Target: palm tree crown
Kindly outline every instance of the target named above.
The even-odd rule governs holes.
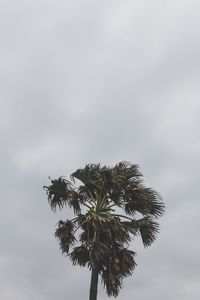
[[[92,269],[96,268],[98,274],[101,278],[104,285],[109,296],[117,296],[122,285],[123,279],[132,274],[136,265],[135,260],[135,252],[128,249],[131,241],[135,236],[140,235],[143,243],[145,247],[150,246],[154,241],[159,230],[158,223],[154,221],[164,213],[164,205],[160,196],[156,191],[143,185],[142,176],[137,165],[125,162],[120,162],[113,167],[103,166],[99,164],[92,164],[86,165],[84,169],[79,169],[72,174],[69,181],[62,177],[51,180],[51,185],[45,187],[48,196],[48,200],[52,210],[61,209],[65,206],[68,206],[74,210],[75,218],[71,220],[59,221],[55,234],[63,254],[68,255],[74,265],[86,266]],[[76,186],[78,180],[80,185]]]

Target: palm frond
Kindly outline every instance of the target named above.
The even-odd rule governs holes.
[[[68,204],[70,208],[72,207],[73,209],[75,214],[77,214],[77,215],[81,213],[81,205],[82,201],[79,196],[79,194],[75,191],[73,190],[69,193],[68,198]]]
[[[131,221],[121,221],[122,226],[124,226],[124,230],[126,233],[126,234],[128,233],[130,237],[130,240],[134,240],[132,239],[136,238],[134,237],[138,235],[138,227],[137,229],[135,225],[135,221],[134,219]]]
[[[64,177],[60,177],[57,179],[51,180],[51,185],[49,186],[44,186],[45,189],[48,196],[48,201],[51,207],[51,209],[55,211],[57,207],[61,210],[66,203],[67,196],[70,188],[70,182],[63,178]]]
[[[136,221],[135,221],[134,225],[137,232],[140,233],[142,240],[143,243],[145,247],[149,246],[155,241],[156,237],[159,232],[159,227],[158,223],[152,220],[152,217],[148,216],[145,217],[141,219]]]
[[[140,185],[136,189],[135,186],[129,185],[126,190],[124,196],[125,202],[126,200],[124,207],[125,212],[129,215],[133,215],[137,212],[138,212],[144,215],[153,215],[154,217],[158,217],[162,215],[164,212],[164,205],[161,198],[157,192],[150,188],[146,188]]]
[[[104,243],[97,240],[96,240],[91,243],[89,254],[91,262],[91,263],[96,265],[105,258],[105,256],[109,255],[110,250],[108,246]]]
[[[95,181],[99,178],[100,164],[88,164],[83,168],[77,169],[76,171],[71,174],[71,179],[73,180],[77,179],[81,181],[85,185],[93,181]]]
[[[119,276],[113,274],[110,270],[106,268],[107,269],[103,270],[101,275],[102,281],[106,290],[108,296],[112,296],[117,297],[122,286],[122,281]]]
[[[73,245],[75,243],[76,239],[74,235],[74,227],[75,227],[74,223],[69,220],[63,221],[62,220],[58,222],[58,227],[55,232],[55,237],[59,240],[59,244],[63,254],[68,254],[69,250],[69,247]]]
[[[139,167],[135,164],[133,164],[124,161],[117,164],[116,165],[113,169],[113,172],[115,180],[116,181],[118,180],[125,184],[128,182],[134,182],[138,184],[141,182],[142,173],[139,171]]]
[[[50,186],[46,186],[44,187],[47,193],[48,197],[48,201],[53,211],[56,211],[56,208],[62,209],[67,204],[74,209],[74,213],[78,215],[81,211],[81,207],[80,206],[82,201],[79,197],[79,195],[74,189],[71,184],[71,182],[67,180],[62,177],[57,178],[59,179],[55,179],[51,180],[51,184]]]
[[[132,273],[135,268],[136,264],[134,259],[135,253],[125,248],[120,248],[119,244],[115,244],[115,246],[113,249],[112,255],[110,255],[110,257],[105,258],[102,264],[102,266],[100,274],[108,295],[116,297],[118,294],[122,286],[122,282],[124,278],[132,274]]]
[[[87,248],[83,245],[80,246],[76,247],[75,247],[71,253],[69,255],[70,258],[73,264],[73,265],[86,266],[86,265],[89,266],[91,265],[90,261],[89,252]]]

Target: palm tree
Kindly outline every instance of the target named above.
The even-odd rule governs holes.
[[[121,162],[112,167],[102,166],[99,164],[92,164],[86,165],[83,169],[79,169],[72,174],[69,181],[62,177],[51,180],[51,185],[44,187],[48,196],[48,200],[52,210],[61,209],[66,205],[73,209],[75,217],[71,220],[59,221],[55,234],[63,254],[67,255],[71,260],[74,265],[87,266],[91,271],[90,295],[89,300],[97,300],[97,293],[98,279],[100,276],[107,292],[108,296],[117,296],[122,286],[123,279],[132,274],[136,265],[135,258],[135,252],[129,249],[130,243],[134,237],[140,235],[143,243],[145,247],[150,246],[154,241],[159,230],[158,223],[154,220],[164,213],[164,205],[160,196],[155,190],[145,187],[142,180],[142,175],[137,165],[125,162]]]

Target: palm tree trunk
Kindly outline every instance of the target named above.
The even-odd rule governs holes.
[[[98,268],[95,266],[92,267],[91,276],[90,291],[89,300],[97,300],[97,295],[98,279]]]

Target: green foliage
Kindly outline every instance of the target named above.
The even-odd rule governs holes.
[[[69,247],[73,245],[76,240],[74,233],[74,230],[75,224],[69,220],[65,221],[59,221],[58,226],[55,233],[56,238],[58,238],[62,252],[63,253],[67,253],[67,255],[69,251]]]
[[[44,187],[47,193],[49,203],[53,211],[57,209],[61,209],[65,206],[72,208],[76,217],[72,220],[59,221],[55,234],[63,254],[68,255],[74,265],[86,266],[90,268],[97,267],[103,283],[109,296],[117,296],[122,286],[123,279],[132,274],[136,266],[135,257],[135,252],[128,249],[132,240],[135,236],[140,235],[143,243],[145,247],[149,246],[154,242],[159,231],[159,226],[155,219],[161,216],[164,211],[164,205],[161,198],[157,192],[150,188],[146,188],[143,184],[141,173],[136,165],[125,162],[121,162],[112,167],[102,166],[99,164],[92,164],[86,165],[84,169],[79,169],[72,174],[69,181],[62,177],[57,179],[51,180],[51,185]],[[123,213],[120,215],[116,213],[116,208],[120,208]],[[75,185],[77,180],[81,183],[78,188]],[[141,214],[142,218],[136,218]]]

